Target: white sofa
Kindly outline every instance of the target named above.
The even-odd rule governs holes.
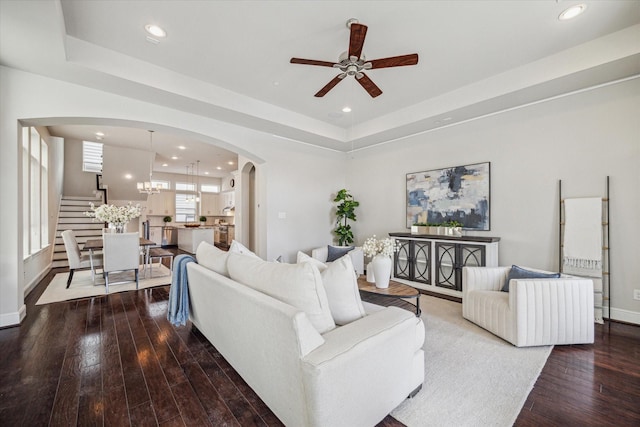
[[[347,253],[350,255],[355,270],[357,275],[361,275],[364,274],[364,255],[361,247],[356,247]],[[316,259],[326,264],[328,256],[328,246],[324,246],[322,247],[312,249],[311,256]]]
[[[513,279],[509,280],[509,292],[502,292],[501,289],[507,280],[511,267],[463,267],[462,309],[464,317],[518,347],[563,344],[594,343],[594,293],[592,280],[563,275],[559,278]]]
[[[372,426],[379,422],[408,396],[420,389],[424,380],[424,324],[411,312],[394,307],[385,308],[364,303],[366,316],[320,334],[307,313],[266,293],[226,276],[241,277],[244,282],[259,283],[274,281],[265,288],[267,292],[278,285],[278,278],[271,273],[300,264],[280,264],[249,260],[250,256],[229,252],[227,265],[221,260],[207,260],[197,249],[198,263],[187,264],[188,283],[191,304],[190,319],[286,426]],[[303,271],[310,272],[311,264]]]

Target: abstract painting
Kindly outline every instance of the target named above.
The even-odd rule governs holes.
[[[406,216],[407,229],[416,223],[440,224],[450,221],[456,221],[462,224],[464,229],[482,231],[490,230],[490,162],[481,163],[406,174],[407,203]]]

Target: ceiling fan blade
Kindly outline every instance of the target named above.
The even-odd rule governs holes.
[[[319,91],[313,96],[317,97],[322,97],[327,93],[340,82],[344,79],[344,74],[343,76],[342,74],[337,76],[333,79]]]
[[[318,66],[333,67],[335,63],[332,62],[315,60],[296,58],[291,58],[290,63],[296,64],[313,65]]]
[[[370,96],[374,98],[382,94],[381,90],[365,73],[360,73],[362,78],[356,78],[356,80],[370,95]]]
[[[351,31],[349,45],[349,50],[348,54],[349,58],[355,56],[358,60],[361,56],[363,47],[368,27],[362,24],[352,23],[350,29]]]
[[[416,65],[418,62],[418,53],[392,57],[373,60],[369,61],[372,65],[372,69],[403,66]]]

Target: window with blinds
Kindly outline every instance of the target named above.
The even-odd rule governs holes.
[[[83,161],[82,170],[85,172],[102,173],[103,159],[103,144],[94,142],[87,141],[83,141]]]
[[[196,222],[196,202],[194,194],[182,193],[177,192],[175,196],[176,204],[176,222]]]

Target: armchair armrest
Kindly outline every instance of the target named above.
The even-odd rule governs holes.
[[[514,345],[520,346],[579,343],[594,343],[594,298],[593,283],[592,279],[572,278],[554,278],[552,279],[514,279],[510,280],[509,305],[515,314],[516,333]]]
[[[362,275],[364,272],[364,255],[361,247],[356,247],[352,250],[348,252],[350,256],[355,270],[357,275]],[[312,249],[311,253],[311,257],[320,261],[326,263],[328,255],[328,249],[326,245],[322,247]]]
[[[463,300],[467,292],[479,290],[500,291],[504,283],[507,279],[511,267],[463,267],[463,279],[462,284]]]

